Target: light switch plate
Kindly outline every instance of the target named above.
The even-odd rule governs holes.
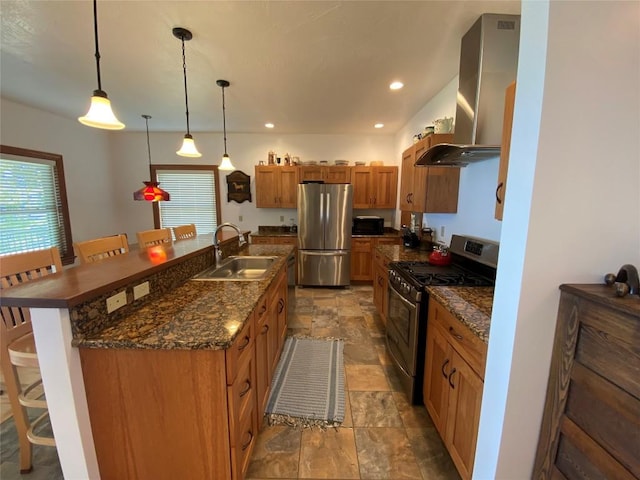
[[[134,300],[136,300],[140,298],[149,294],[150,292],[150,288],[149,283],[148,281],[141,284],[137,285],[133,288]]]
[[[125,305],[126,305],[127,301],[126,295],[126,291],[122,291],[106,299],[107,312],[110,313],[120,308]]]

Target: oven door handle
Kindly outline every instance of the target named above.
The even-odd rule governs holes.
[[[406,306],[414,311],[418,308],[417,307],[415,303],[409,301],[403,297],[401,293],[396,290],[393,285],[393,284],[389,283],[389,287]]]

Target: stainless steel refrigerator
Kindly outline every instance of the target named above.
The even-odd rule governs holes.
[[[297,199],[298,213],[298,284],[308,286],[346,286],[350,283],[352,205],[353,187],[348,184],[335,184],[307,183],[298,185]]]

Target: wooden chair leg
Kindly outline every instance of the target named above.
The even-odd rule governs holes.
[[[18,378],[16,367],[10,364],[7,354],[2,356],[2,370],[5,382],[6,390],[10,401],[12,413],[17,432],[19,444],[20,458],[19,467],[20,465],[20,473],[29,473],[32,469],[32,446],[27,437],[27,432],[29,428],[29,421],[26,409],[20,404],[19,399],[21,388]]]

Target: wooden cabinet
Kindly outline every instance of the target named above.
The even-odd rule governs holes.
[[[351,167],[345,166],[300,166],[298,169],[298,183],[303,183],[303,181],[324,181],[325,183],[336,184],[347,184],[351,182]]]
[[[532,478],[541,479],[584,479],[591,478],[640,479],[640,352],[638,348],[640,336],[640,302],[637,295],[628,295],[622,298],[616,296],[613,288],[605,285],[562,285],[544,412]]]
[[[373,252],[378,245],[401,245],[402,241],[401,237],[379,236],[374,236],[370,237],[352,237],[351,260],[351,280],[358,281],[371,281],[375,279],[374,272],[374,259]]]
[[[502,220],[504,204],[504,200],[506,193],[506,185],[510,152],[511,136],[513,120],[515,97],[516,83],[514,82],[507,87],[505,94],[505,103],[502,138],[498,176],[498,181],[496,191],[495,219]]]
[[[381,209],[396,209],[396,204],[398,173],[398,167],[394,166],[385,166],[359,167],[352,167],[351,174],[351,182],[353,186],[353,209],[364,209],[372,208]]]
[[[267,236],[262,235],[258,236],[251,236],[251,244],[260,244],[283,245],[292,245],[295,247],[294,252],[295,259],[294,264],[296,282],[297,280],[297,267],[298,251],[297,247],[298,241],[296,236],[286,235],[279,235]]]
[[[296,208],[297,204],[297,167],[293,166],[255,166],[256,196],[256,208]]]
[[[369,282],[372,278],[372,249],[373,239],[369,237],[364,237],[362,238],[352,238],[351,249],[351,272],[350,274],[351,280],[359,281],[363,280]]]
[[[227,385],[229,432],[229,442],[231,454],[231,471],[233,480],[242,480],[247,470],[251,454],[258,432],[256,410],[256,367],[255,344],[255,323],[251,321],[246,323],[233,345],[225,351],[227,359]]]
[[[472,475],[480,413],[487,345],[475,335],[436,300],[430,299],[429,306],[423,396],[427,410],[445,444],[462,479],[470,479]]]
[[[283,266],[227,350],[185,349],[134,349],[80,348],[79,352],[93,436],[101,478],[127,479],[132,478],[206,478],[226,480],[242,480],[245,476],[261,423],[272,377],[278,362],[287,328],[287,297],[286,270]]]
[[[433,134],[424,138],[404,151],[402,157],[400,196],[400,210],[404,211],[434,213],[456,213],[458,201],[460,168],[456,167],[415,167],[414,163],[429,147],[442,143],[452,143],[454,134]]]
[[[385,325],[386,325],[386,317],[388,302],[388,271],[389,259],[379,251],[374,249],[373,256],[373,295],[374,303]]]

